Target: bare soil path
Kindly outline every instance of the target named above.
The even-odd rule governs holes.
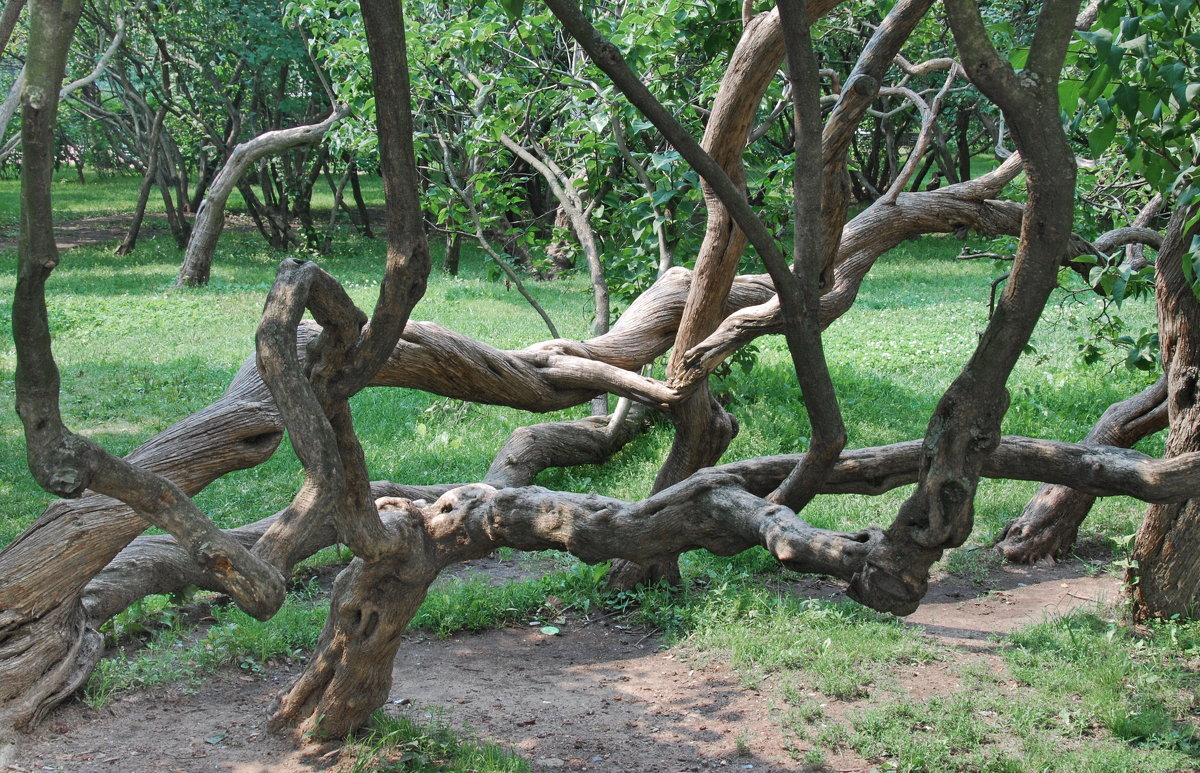
[[[653,633],[622,624],[618,617],[598,615],[568,621],[554,637],[528,625],[441,640],[415,632],[395,662],[391,712],[448,723],[477,738],[500,743],[531,761],[533,770],[610,771],[807,771],[802,758],[808,742],[786,736],[777,719],[780,701],[768,688],[750,689],[719,659],[690,663],[678,650],[664,649]],[[184,685],[124,694],[99,710],[74,701],[55,712],[21,750],[8,769],[118,773],[229,771],[236,773],[283,773],[346,768],[353,758],[335,749],[304,755],[264,729],[270,700],[300,669],[300,665],[277,665],[256,676],[225,669],[195,688]],[[956,689],[960,665],[970,660],[997,661],[995,637],[1081,606],[1116,601],[1120,590],[1118,579],[1076,563],[1034,567],[1000,567],[979,583],[952,577],[935,584],[925,604],[906,621],[952,652],[949,658],[899,674],[901,687],[914,701]],[[872,771],[873,764],[852,754],[826,755],[821,771]],[[796,593],[827,598],[842,597],[836,584],[808,579],[793,586]]]
[[[128,229],[131,219],[128,214],[99,216],[57,221],[54,227],[58,249],[63,250],[115,241],[123,239]],[[145,238],[169,232],[169,227],[163,216],[147,215],[141,227],[141,237]],[[17,245],[19,228],[13,227],[0,233],[0,250],[15,249]]]

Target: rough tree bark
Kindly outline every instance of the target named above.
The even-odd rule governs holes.
[[[25,727],[91,667],[95,621],[126,605],[133,594],[187,579],[232,593],[252,613],[270,614],[280,574],[307,550],[336,539],[350,545],[357,557],[336,584],[333,611],[306,673],[282,697],[272,722],[315,739],[345,734],[361,724],[382,698],[403,629],[441,566],[506,545],[526,549],[560,548],[591,562],[619,557],[643,566],[698,546],[723,554],[761,544],[791,568],[842,577],[875,608],[904,609],[923,591],[923,562],[969,530],[970,497],[980,474],[1068,483],[1092,495],[1125,494],[1163,503],[1199,496],[1200,451],[1155,461],[1133,451],[997,436],[1007,370],[1024,342],[1056,266],[1069,250],[1069,214],[1062,218],[1063,163],[1074,164],[1058,130],[1013,121],[1018,143],[1027,153],[1031,205],[1026,209],[987,200],[1016,170],[1017,164],[986,179],[925,194],[905,194],[843,230],[826,228],[808,255],[836,256],[832,286],[807,317],[823,324],[845,310],[870,262],[908,230],[1009,229],[1021,216],[1022,249],[1001,309],[971,362],[939,406],[925,441],[841,453],[832,463],[791,456],[754,460],[696,473],[638,503],[524,486],[551,458],[528,452],[554,436],[561,460],[594,458],[625,435],[594,420],[529,428],[511,438],[481,485],[413,490],[368,480],[346,400],[368,383],[413,386],[449,395],[541,410],[584,402],[598,392],[618,393],[660,410],[676,411],[700,392],[713,358],[696,356],[779,323],[770,310],[774,287],[761,277],[727,281],[709,328],[683,355],[695,380],[654,381],[629,372],[671,345],[700,278],[678,268],[666,273],[606,335],[582,342],[556,340],[505,353],[432,325],[407,321],[429,268],[416,192],[402,14],[397,0],[368,0],[363,4],[377,101],[389,227],[388,262],[377,305],[369,321],[330,277],[311,264],[284,260],[260,327],[257,360],[241,372],[225,401],[163,434],[122,464],[64,428],[57,410],[58,380],[50,352],[43,284],[57,260],[50,228],[49,165],[54,110],[42,98],[55,91],[76,0],[33,0],[43,61],[31,57],[24,192],[21,263],[13,320],[18,346],[17,394],[35,476],[49,489],[76,496],[87,488],[126,497],[133,509],[97,497],[61,505],[0,554],[0,572],[15,580],[0,589],[0,720]],[[285,425],[306,470],[306,482],[288,509],[233,533],[213,532],[185,496],[230,464],[254,464],[275,446]],[[972,73],[1009,110],[1031,121],[1057,103],[1055,84],[1071,4],[1051,3],[1039,23],[1026,75],[1018,80],[981,40],[982,28],[962,0],[955,0],[956,32],[992,73]],[[788,507],[768,500],[788,475],[816,464],[825,472],[805,490],[874,493],[915,481],[920,486],[891,529],[848,534],[813,529]],[[689,154],[778,277],[782,259],[728,174],[687,137],[670,137]],[[166,481],[155,464],[180,465],[186,459],[215,457],[186,480]],[[108,563],[150,521],[165,526],[176,539],[144,538]],[[322,325],[296,328],[306,307]],[[721,320],[753,305],[735,326]],[[904,559],[916,565],[910,574],[896,568]]]
[[[1029,502],[1019,517],[1007,524],[997,540],[996,548],[1009,561],[1026,564],[1062,556],[1074,545],[1080,525],[1090,511],[1095,498],[1061,486],[1043,486]],[[1161,380],[1136,396],[1109,407],[1082,442],[1129,448],[1143,438],[1167,426],[1166,379]],[[1101,235],[1091,246],[1077,239],[1070,252],[1093,255],[1104,261],[1124,245],[1150,246],[1157,250],[1162,246],[1162,235],[1144,227],[1151,217],[1145,213],[1156,209],[1145,207],[1130,227],[1119,228]],[[1086,264],[1069,264],[1087,279],[1090,266]]]
[[[1183,258],[1200,232],[1200,222],[1187,223],[1200,215],[1200,204],[1175,209],[1156,266],[1156,288],[1161,346],[1167,384],[1167,404],[1170,428],[1165,454],[1167,458],[1200,450],[1200,304],[1183,270]],[[1200,591],[1200,497],[1176,503],[1150,506],[1137,534],[1126,577],[1132,594],[1136,619],[1177,616],[1196,617]]]
[[[748,24],[720,88],[703,144],[697,144],[641,83],[615,48],[596,32],[577,8],[563,0],[546,0],[549,8],[621,91],[655,125],[703,178],[710,221],[697,263],[697,273],[668,367],[669,379],[676,381],[679,357],[720,322],[720,309],[748,236],[770,272],[781,298],[782,320],[802,388],[815,404],[827,407],[834,401],[821,367],[795,360],[821,351],[812,313],[807,324],[803,310],[816,302],[809,291],[807,301],[800,278],[792,275],[772,236],[746,202],[741,156],[756,108],[784,53],[784,34],[775,10]],[[718,458],[736,432],[736,423],[710,396],[705,379],[691,382],[691,396],[670,414],[677,432],[671,451],[655,482],[656,492]],[[871,40],[856,67],[856,75],[881,74],[929,5],[920,0],[901,4]],[[610,580],[620,587],[648,580],[678,578],[675,556],[668,556],[646,568],[615,564]],[[805,26],[833,6],[819,3],[799,11],[792,27]],[[820,242],[831,262],[841,225],[823,230]],[[857,89],[843,92],[860,116],[869,104]],[[844,164],[844,145],[838,153],[839,136],[825,146],[826,156]],[[853,131],[854,121],[834,125],[845,131]],[[824,426],[828,410],[818,412],[818,424]],[[840,434],[831,431],[827,438],[837,440]],[[832,187],[828,175],[823,189]]]
[[[224,224],[226,201],[246,171],[261,158],[296,146],[319,142],[333,125],[348,113],[348,106],[337,106],[329,117],[319,123],[282,130],[269,131],[236,146],[213,182],[200,206],[187,246],[183,263],[175,286],[201,286],[207,283],[210,275],[213,254]]]
[[[45,282],[60,261],[52,228],[51,184],[53,171],[55,120],[66,55],[81,12],[78,0],[35,0],[30,7],[30,44],[23,93],[21,215],[18,275],[12,314],[17,360],[15,384],[17,411],[24,426],[30,472],[43,488],[61,496],[80,497],[87,489],[123,500],[142,518],[169,531],[197,564],[213,573],[239,606],[258,618],[270,617],[283,601],[283,578],[208,520],[177,485],[149,470],[111,456],[93,442],[66,429],[59,408],[59,373],[52,354],[45,299]],[[38,588],[23,584],[37,569],[29,564],[0,590],[0,660],[7,671],[0,687],[0,734],[12,728],[26,729],[65,694],[76,687],[88,672],[76,668],[82,650],[98,646],[96,633],[86,631],[79,604],[53,604],[62,584],[87,580],[80,577],[59,578]],[[55,636],[65,629],[70,632],[66,638]]]
[[[334,280],[307,265],[285,266],[269,298],[259,333],[260,371],[270,387],[307,474],[305,484],[290,509],[260,539],[255,552],[284,564],[291,544],[323,526],[330,511],[340,539],[354,551],[355,559],[336,581],[326,626],[304,673],[280,699],[271,721],[274,728],[293,728],[304,738],[340,737],[360,726],[386,697],[394,658],[407,623],[433,577],[412,573],[412,557],[425,545],[425,537],[401,521],[381,519],[371,493],[364,455],[353,429],[348,398],[365,387],[393,351],[424,288],[430,265],[418,191],[403,10],[398,0],[365,0],[361,3],[371,66],[387,212],[387,264],[374,314],[368,323]],[[301,368],[289,336],[306,305],[321,320],[336,321],[340,329],[321,332],[321,360],[306,374]]]

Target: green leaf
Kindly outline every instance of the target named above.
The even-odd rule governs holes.
[[[1137,53],[1144,56],[1147,55],[1148,36],[1144,34],[1123,42],[1119,45],[1121,49]]]
[[[1195,82],[1184,85],[1178,85],[1172,90],[1178,104],[1180,110],[1187,109],[1196,105],[1198,97],[1200,97],[1200,83]]]
[[[674,197],[675,193],[674,189],[657,189],[651,193],[651,198],[655,206],[660,206],[668,202]]]
[[[501,5],[509,19],[514,21],[521,18],[523,14],[523,10],[524,0],[500,0]]]
[[[1181,62],[1177,61],[1173,61],[1163,65],[1159,69],[1159,73],[1168,87],[1173,87],[1177,84],[1184,82],[1186,71],[1185,65]]]
[[[560,633],[560,629],[554,626],[548,625],[540,628],[540,632],[548,636],[552,636],[556,635]]]
[[[1068,116],[1074,116],[1079,106],[1079,94],[1082,86],[1082,82],[1077,80],[1064,80],[1060,81],[1058,88],[1061,109],[1066,112]]]
[[[1085,102],[1092,102],[1098,99],[1109,85],[1114,71],[1107,64],[1103,64],[1091,71],[1085,80],[1079,97]]]
[[[1136,88],[1126,83],[1123,83],[1117,86],[1113,96],[1114,100],[1117,105],[1124,113],[1126,118],[1131,122],[1135,121],[1138,114],[1140,91]]]
[[[1117,122],[1115,116],[1111,116],[1100,123],[1088,136],[1088,142],[1089,148],[1095,156],[1101,156],[1111,145],[1116,134],[1117,126]]]
[[[1137,35],[1140,29],[1141,17],[1137,16],[1129,16],[1121,19],[1120,26],[1121,37],[1127,40]]]

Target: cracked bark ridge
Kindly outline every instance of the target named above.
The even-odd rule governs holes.
[[[270,722],[275,729],[294,727],[301,736],[313,739],[344,735],[360,726],[387,696],[391,666],[405,629],[436,573],[422,557],[425,540],[413,521],[411,507],[384,522],[371,495],[364,454],[353,427],[347,399],[367,385],[394,351],[413,307],[423,292],[430,267],[418,193],[403,8],[397,0],[364,0],[361,4],[376,102],[381,165],[388,218],[387,264],[373,316],[367,322],[336,282],[317,270],[285,266],[272,291],[260,330],[260,366],[307,472],[305,486],[293,507],[298,516],[263,536],[274,555],[284,554],[291,543],[331,518],[340,538],[357,556],[335,583],[328,622],[304,673],[282,696]],[[294,328],[305,305],[327,326],[313,346],[319,352],[305,373],[282,333]]]
[[[0,551],[0,570],[9,581],[0,589],[6,632],[36,646],[21,647],[31,657],[8,659],[0,654],[0,682],[13,687],[13,694],[34,681],[44,694],[29,698],[28,705],[39,707],[37,716],[73,690],[70,681],[56,691],[54,678],[84,679],[100,656],[99,647],[71,645],[142,596],[194,586],[221,591],[219,579],[200,569],[170,537],[138,537],[146,523],[128,505],[106,496],[85,491],[83,498],[57,501],[24,533]],[[533,346],[528,352],[501,352],[435,326],[409,322],[410,340],[398,342],[387,364],[375,375],[372,384],[426,388],[444,395],[541,411],[586,402],[595,390],[563,386],[570,377],[578,381],[583,375],[557,376],[575,357],[596,358],[596,363],[634,369],[667,350],[691,281],[691,272],[677,267],[639,297],[610,334],[584,342],[553,341]],[[270,457],[282,437],[283,423],[272,397],[258,373],[256,356],[248,359],[218,402],[180,421],[130,453],[127,462],[170,479],[190,497],[227,472],[256,466]],[[614,431],[598,420],[589,419],[567,426],[544,425],[516,430],[486,478],[495,485],[525,485],[548,464],[591,463],[630,440],[636,424],[627,421]],[[317,550],[338,541],[333,525],[323,520],[269,559],[275,566],[290,567]],[[733,285],[726,312],[764,301],[774,293],[766,277],[741,277]],[[370,496],[392,495],[433,501],[450,486],[410,487],[375,483]],[[285,512],[232,531],[232,537],[249,550]],[[301,363],[308,363],[308,346],[322,331],[316,323],[304,322],[292,333]],[[521,457],[547,433],[554,435],[555,454]],[[24,727],[37,718],[18,706],[11,716],[33,717]],[[79,626],[81,593],[87,625]],[[26,674],[43,675],[35,681],[24,678]],[[493,366],[508,376],[499,380]]]
[[[22,94],[24,154],[21,189],[21,228],[18,275],[12,316],[17,358],[15,385],[17,410],[24,426],[30,471],[41,486],[60,496],[81,497],[90,490],[122,500],[145,523],[154,523],[173,535],[193,561],[211,573],[243,609],[257,618],[269,617],[282,602],[284,587],[280,575],[211,523],[175,483],[153,472],[107,454],[99,446],[65,428],[59,408],[59,371],[52,355],[44,285],[59,261],[52,225],[51,183],[53,170],[55,120],[66,55],[82,9],[76,0],[35,0],[30,7],[30,51]],[[63,576],[60,562],[48,562],[59,576],[50,579],[38,570],[44,559],[42,538],[60,536],[52,519],[44,518],[3,551],[4,564],[22,569],[0,593],[0,722],[0,735],[12,728],[27,729],[65,694],[79,685],[95,661],[98,636],[87,628],[76,591],[89,576]],[[92,545],[70,545],[51,539],[50,546],[56,555],[90,549]],[[124,545],[107,543],[113,553],[97,550],[103,562]]]

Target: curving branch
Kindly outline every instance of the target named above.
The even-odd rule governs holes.
[[[1059,123],[1040,119],[1058,111],[1057,81],[1071,35],[1077,4],[1067,0],[1053,0],[1042,7],[1025,71],[1018,76],[991,43],[977,7],[968,0],[947,0],[946,8],[964,68],[978,88],[1005,112],[1024,159],[1030,200],[1023,216],[1017,257],[1005,291],[972,356],[938,403],[926,432],[918,487],[900,508],[896,518],[849,587],[849,596],[873,607],[903,613],[913,610],[927,591],[928,569],[946,549],[963,543],[973,526],[973,500],[984,460],[999,441],[1000,424],[1009,402],[1006,381],[1037,321],[1056,280],[1058,267],[1071,239],[1075,160]]]
[[[212,256],[225,222],[225,204],[241,178],[252,165],[265,156],[275,154],[296,146],[320,142],[331,127],[349,113],[349,106],[337,106],[329,116],[318,123],[267,132],[237,145],[210,186],[197,214],[191,237],[188,242],[182,267],[176,281],[176,286],[199,286],[207,283],[211,269]]]
[[[957,64],[952,62],[942,87],[937,93],[931,103],[927,104],[916,94],[909,92],[911,100],[916,104],[922,115],[922,124],[912,151],[890,188],[880,197],[883,204],[894,204],[900,192],[904,189],[915,172],[931,140],[935,122],[940,112],[942,103],[951,86],[961,72]]]

